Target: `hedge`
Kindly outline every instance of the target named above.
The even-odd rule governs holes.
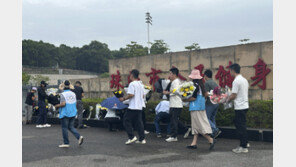
[[[268,129],[272,129],[273,127],[273,101],[271,100],[250,100],[249,103],[249,110],[247,114],[247,127],[252,128]],[[234,126],[233,122],[234,116],[234,110],[232,109],[223,110],[223,105],[220,105],[218,111],[216,118],[216,124],[219,126]],[[159,101],[149,101],[146,106],[147,107],[145,111],[146,115],[146,118],[147,122],[153,122],[156,113],[152,113],[148,111],[150,110],[154,110]],[[97,98],[99,99],[83,99],[83,105],[87,112],[88,111],[89,111],[91,105],[94,109],[91,115],[91,118],[94,118],[95,114],[95,104],[100,103],[105,99],[101,99]],[[181,121],[185,123],[186,124],[190,125],[190,114],[188,108],[189,107],[184,107],[180,117]]]

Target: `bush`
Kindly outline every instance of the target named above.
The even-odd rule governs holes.
[[[266,101],[264,100],[250,100],[249,102],[250,108],[249,106],[249,110],[247,113],[247,127],[254,128],[272,129],[273,127],[273,101],[271,100]],[[231,109],[224,110],[223,105],[220,105],[217,114],[216,118],[216,122],[218,126],[234,126],[233,119],[234,121],[234,111],[235,110]],[[149,113],[149,109],[155,109],[156,105],[160,102],[158,101],[153,101],[147,103],[147,109],[145,110],[147,122],[152,122],[154,121],[155,113]],[[181,114],[180,118],[183,123],[190,125],[190,116],[189,109],[188,107],[184,107]]]
[[[96,110],[95,111],[96,107],[96,104],[100,103],[105,99],[97,98],[84,98],[83,100],[82,98],[83,106],[84,110],[85,108],[85,112],[90,112],[90,106],[94,107],[93,108],[92,112],[91,113],[91,118],[95,118],[95,114]]]
[[[250,106],[247,115],[247,127],[251,128],[272,129],[273,127],[273,101],[271,100],[266,101],[264,100],[250,100],[249,103]],[[234,111],[235,110],[231,109],[224,110],[223,105],[220,105],[218,111],[216,118],[216,122],[218,126],[234,126],[233,122],[234,116]],[[157,105],[160,101],[149,101],[146,105],[146,111],[145,109],[147,123],[148,122],[153,122],[155,117],[155,113],[150,113],[149,110],[152,109],[154,110]],[[104,99],[83,99],[83,105],[85,109],[89,111],[89,106],[93,106],[94,108],[93,112],[91,117],[94,118],[95,110],[95,106],[97,103],[101,103]],[[180,120],[186,124],[190,125],[190,116],[189,109],[188,107],[184,107],[181,114],[180,119]]]

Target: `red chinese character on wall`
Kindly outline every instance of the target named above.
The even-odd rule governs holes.
[[[230,71],[231,70],[226,71],[222,65],[220,65],[217,73],[215,76],[216,79],[218,79],[220,87],[226,88],[225,87],[225,86],[232,87],[232,83],[234,79],[235,78],[231,76]],[[229,61],[229,65],[225,68],[229,69],[229,67],[232,63],[233,62]]]
[[[253,66],[255,69],[255,76],[250,78],[254,81],[254,83],[250,85],[253,86],[257,85],[260,81],[263,81],[261,85],[259,85],[257,86],[263,90],[267,89],[266,88],[266,77],[271,71],[271,69],[267,68],[267,66],[265,62],[261,59],[259,58],[258,62]]]
[[[155,88],[154,83],[158,81],[159,80],[159,76],[156,74],[163,72],[161,70],[157,70],[153,68],[151,68],[151,71],[153,72],[147,73],[146,74],[147,77],[150,76],[150,79],[149,84],[153,86],[153,90],[155,91]]]
[[[200,71],[201,76],[204,77],[203,71],[204,69],[204,65],[202,64],[200,64],[197,66],[193,68],[196,69]],[[205,82],[204,78],[203,78],[203,82]]]
[[[113,74],[111,75],[110,88],[117,88],[115,89],[119,90],[119,88],[124,88],[123,85],[120,84],[121,80],[122,82],[121,78],[120,73],[117,69],[117,74]]]
[[[187,79],[179,73],[178,76],[179,79],[183,81],[187,81]],[[174,66],[172,66],[172,68],[177,68]]]

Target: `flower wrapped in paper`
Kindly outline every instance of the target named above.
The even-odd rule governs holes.
[[[119,90],[120,91],[113,91],[113,94],[118,98],[120,98],[124,96],[124,93],[123,92]]]
[[[226,88],[222,89],[219,87],[214,88],[214,90],[212,90],[209,92],[210,96],[209,97],[211,102],[214,104],[226,103],[227,99],[230,95],[231,93],[230,89],[226,86]]]
[[[176,93],[180,95],[182,98],[186,99],[190,98],[193,94],[193,93],[195,90],[196,89],[193,82],[189,81],[191,82],[185,82],[182,84],[177,88],[172,91],[172,93]]]
[[[58,93],[59,90],[56,88],[50,88],[46,90],[46,94],[48,95],[48,103],[52,104],[53,105],[59,104],[60,102],[60,95]]]

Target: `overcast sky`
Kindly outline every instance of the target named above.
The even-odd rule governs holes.
[[[273,7],[272,0],[23,0],[23,28],[23,39],[42,40],[56,45],[65,44],[69,46],[76,46],[80,47],[94,40],[107,43],[110,49],[114,50],[123,47],[131,41],[135,41],[143,45],[147,45],[147,26],[145,23],[145,14],[148,10],[151,13],[153,24],[150,30],[150,40],[162,39],[167,43],[172,51],[183,51],[184,47],[190,45],[195,42],[199,43],[202,48],[230,45],[239,43],[238,39],[249,38],[253,42],[268,41],[273,39]]]

